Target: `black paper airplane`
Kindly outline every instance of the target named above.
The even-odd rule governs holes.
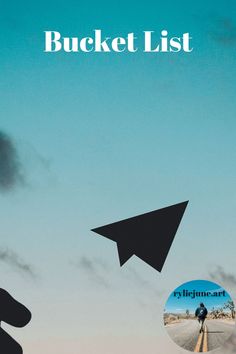
[[[116,242],[121,266],[131,257],[135,255],[154,268],[158,271],[161,272],[165,261],[184,213],[188,203],[187,201],[150,212],[100,227],[90,230]]]

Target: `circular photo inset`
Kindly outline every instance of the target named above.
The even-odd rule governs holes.
[[[217,284],[206,280],[196,280],[185,283],[174,290],[169,297],[166,303],[164,311],[164,325],[169,335],[176,344],[181,347],[192,352],[207,352],[223,346],[234,330],[235,326],[235,308],[234,303],[227,291]]]

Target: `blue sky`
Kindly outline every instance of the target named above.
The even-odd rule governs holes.
[[[210,281],[196,280],[182,285],[173,291],[166,302],[165,311],[171,313],[185,313],[187,309],[192,313],[196,313],[195,312],[201,302],[205,305],[209,312],[214,308],[223,308],[226,303],[231,299],[230,295],[225,291],[225,294],[221,292],[225,290],[221,286]],[[194,296],[193,293],[194,291],[199,293],[203,292],[203,296]],[[184,296],[183,290],[187,295],[187,291],[192,292],[192,296]],[[212,296],[204,296],[205,292],[211,292]],[[214,293],[222,294],[217,296],[213,296]],[[177,294],[181,291],[181,295]]]
[[[1,3],[1,46],[0,65],[2,72],[0,81],[1,95],[1,129],[14,139],[24,167],[27,185],[0,197],[2,247],[12,250],[33,267],[37,276],[33,280],[3,263],[1,270],[2,285],[30,307],[34,315],[31,325],[17,334],[26,347],[25,352],[67,354],[70,347],[70,353],[112,353],[115,345],[119,353],[136,354],[148,349],[150,354],[157,353],[156,338],[166,345],[167,337],[161,326],[164,305],[169,293],[181,283],[192,279],[209,278],[209,270],[220,264],[228,273],[235,268],[235,162],[235,79],[236,75],[235,54],[235,34],[236,18],[234,1],[218,1],[217,6],[210,1],[164,3],[160,1],[130,2],[122,1],[118,3],[74,1],[17,1]],[[111,242],[93,235],[89,230],[95,227],[186,200],[190,202],[161,275],[134,257],[123,269],[119,268],[116,246]],[[160,31],[165,28],[174,33],[191,32],[194,50],[191,54],[167,55],[128,54],[54,55],[44,54],[44,30],[58,30],[67,35],[85,35],[97,27],[113,36],[133,32],[140,34],[144,30]],[[107,287],[100,284],[99,279],[105,280]],[[83,263],[84,256],[91,264]],[[107,336],[115,340],[101,340]],[[174,354],[174,346],[169,351]]]

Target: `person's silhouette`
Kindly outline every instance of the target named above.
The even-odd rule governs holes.
[[[203,303],[200,303],[200,306],[196,309],[195,314],[195,315],[198,319],[200,326],[200,332],[199,330],[200,334],[202,332],[204,327],[204,323],[208,313],[208,311]]]
[[[18,327],[22,327],[26,325],[31,319],[31,314],[29,310],[24,306],[15,300],[8,292],[3,289],[0,289],[0,324],[2,320],[3,321],[13,326]],[[23,351],[20,345],[9,335],[0,327],[0,353],[5,354],[22,354]]]

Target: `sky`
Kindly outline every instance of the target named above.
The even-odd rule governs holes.
[[[66,354],[116,354],[163,353],[161,347],[165,346],[167,354],[181,352],[170,340],[163,327],[162,319],[165,302],[172,290],[184,282],[194,279],[212,279],[226,288],[234,298],[235,294],[235,214],[236,201],[235,186],[236,163],[235,131],[235,84],[236,10],[234,1],[212,3],[208,0],[172,2],[154,1],[138,2],[121,0],[117,3],[103,1],[3,1],[0,6],[1,29],[0,82],[0,129],[15,146],[18,158],[12,171],[14,177],[9,187],[1,189],[0,200],[1,230],[0,259],[1,286],[31,309],[33,316],[31,323],[23,329],[6,328],[22,344],[25,354]],[[93,234],[90,229],[112,222],[181,202],[189,199],[189,204],[161,274],[133,256],[123,268],[120,267],[115,243]],[[108,35],[125,35],[129,32],[140,34],[145,30],[160,31],[165,28],[172,34],[192,33],[193,53],[166,54],[84,54],[44,53],[44,30],[58,30],[65,35],[89,34],[96,28],[100,28]],[[15,153],[8,149],[9,156]]]
[[[199,307],[200,303],[202,302],[209,312],[214,308],[224,308],[224,306],[228,301],[232,301],[230,296],[222,287],[215,283],[209,281],[201,280],[195,280],[183,284],[172,292],[169,297],[166,303],[165,308],[165,312],[170,313],[185,313],[188,309],[191,314],[195,314],[195,310]],[[208,292],[208,296],[204,295]]]

